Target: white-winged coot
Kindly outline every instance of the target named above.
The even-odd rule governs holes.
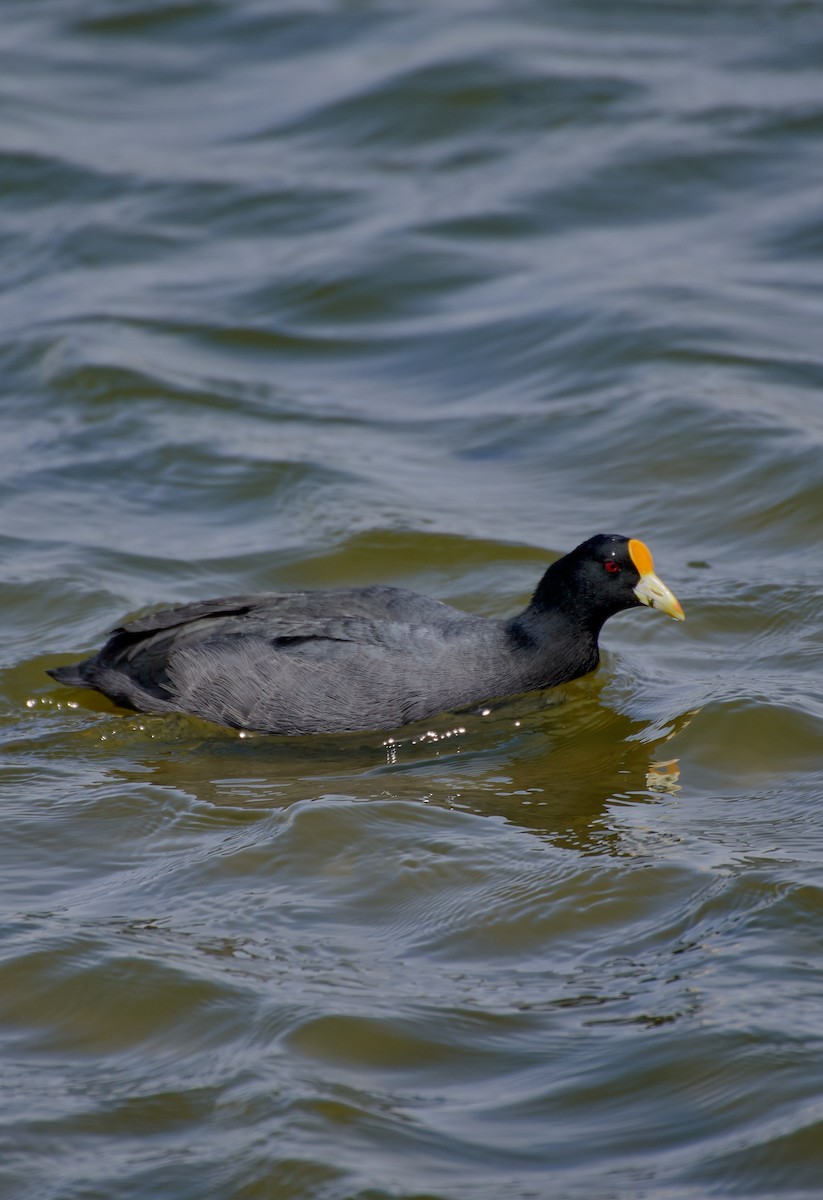
[[[591,538],[547,568],[526,610],[507,620],[474,616],[414,592],[389,586],[309,592],[240,595],[190,604],[139,618],[114,630],[101,651],[82,662],[48,671],[60,683],[96,689],[119,705],[139,711],[188,713],[233,728],[280,734],[301,734],[390,729],[444,712],[568,682],[593,670],[599,664],[598,636],[605,621],[620,611],[646,604],[682,621],[684,613],[674,594],[655,576],[651,554],[643,541],[602,534]]]

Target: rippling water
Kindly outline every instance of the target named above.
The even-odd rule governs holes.
[[[823,9],[816,3],[445,3],[5,0],[0,48],[0,359],[2,366],[3,839],[0,845],[0,1189],[14,1200],[133,1197],[305,1200],[527,1200],[808,1196],[823,1191],[821,528],[823,505]],[[494,616],[521,606],[549,559],[600,529],[644,537],[688,614],[685,627],[639,611],[610,622],[601,672],[550,696],[386,735],[309,739],[242,737],[188,719],[140,717],[50,683],[43,668],[77,658],[128,612],[232,591],[391,582]]]

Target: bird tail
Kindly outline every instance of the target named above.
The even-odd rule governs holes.
[[[93,659],[88,659],[80,662],[47,670],[47,674],[59,682],[68,686],[85,687],[89,686],[89,679],[86,671]]]

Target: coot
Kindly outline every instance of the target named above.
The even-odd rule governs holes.
[[[602,534],[591,538],[547,568],[526,610],[507,620],[474,616],[414,592],[388,586],[309,592],[241,595],[189,604],[134,620],[115,629],[99,653],[79,663],[48,672],[61,683],[97,689],[119,705],[148,713],[183,712],[235,728],[281,734],[300,734],[389,729],[445,712],[562,683],[591,672],[598,664],[598,635],[605,620],[619,612],[645,603],[681,621],[684,612],[674,595],[654,574],[652,556],[643,541]]]

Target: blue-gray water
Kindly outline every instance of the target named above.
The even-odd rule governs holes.
[[[823,1195],[823,703],[820,686],[823,469],[823,8],[817,3],[523,2],[4,0],[0,36],[0,270],[2,645],[0,904],[0,1193],[11,1200],[689,1200]],[[601,672],[563,692],[402,732],[388,756],[383,734],[309,740],[242,737],[186,718],[143,718],[48,681],[44,668],[77,658],[131,611],[225,593],[380,581],[411,587],[490,616],[521,606],[549,559],[600,529],[642,537],[688,613],[682,627],[644,609],[609,623]]]

